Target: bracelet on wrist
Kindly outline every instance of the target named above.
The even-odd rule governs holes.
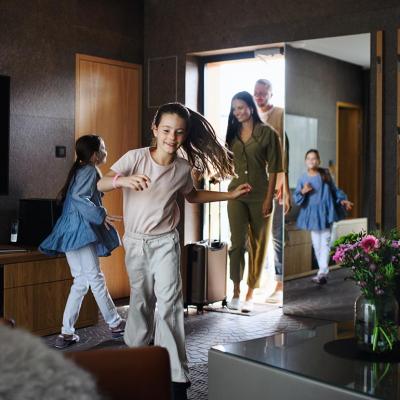
[[[116,189],[120,187],[121,186],[117,186],[117,180],[121,175],[122,174],[118,173],[113,177],[112,184],[113,188]]]

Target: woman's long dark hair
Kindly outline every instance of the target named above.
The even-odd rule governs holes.
[[[321,177],[323,182],[330,182],[332,179],[328,169],[323,168],[319,167],[318,166],[317,170]],[[320,157],[319,151],[315,149],[311,149],[307,151],[305,155],[305,159],[307,158],[308,154],[313,153],[316,155],[319,161],[321,160]]]
[[[226,137],[226,145],[230,150],[234,138],[238,136],[240,132],[241,124],[233,114],[233,109],[232,104],[234,100],[240,100],[246,103],[250,109],[252,114],[253,122],[254,125],[262,122],[258,114],[256,105],[252,95],[246,91],[242,91],[235,94],[231,101],[231,107],[228,119],[228,123]]]
[[[92,155],[100,150],[101,140],[102,140],[100,136],[92,134],[82,136],[77,140],[75,145],[76,159],[69,172],[66,181],[57,196],[57,201],[61,203],[64,201],[70,184],[75,175],[77,170],[83,166],[89,164],[91,159]]]
[[[191,166],[198,170],[201,175],[215,173],[217,173],[222,179],[234,176],[234,172],[231,153],[223,146],[219,142],[212,126],[200,113],[192,110],[180,103],[176,102],[162,105],[157,111],[153,119],[153,126],[158,127],[163,114],[175,114],[182,118],[186,123],[187,136],[181,147],[185,154]]]

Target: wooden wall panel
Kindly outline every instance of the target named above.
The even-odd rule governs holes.
[[[357,218],[361,216],[361,212],[363,201],[361,197],[362,177],[362,150],[362,111],[359,105],[343,102],[337,102],[336,109],[336,183],[347,195],[350,200],[354,203],[353,209],[348,214],[347,218]],[[351,170],[351,174],[347,173]]]
[[[101,167],[103,173],[107,172],[113,163],[129,150],[141,147],[141,123],[142,73],[140,65],[78,54],[76,58],[76,72],[77,76],[76,89],[76,138],[89,133],[96,133],[103,137],[108,153],[107,163]],[[101,264],[111,296],[115,298],[127,297],[130,293],[128,279],[125,268],[124,253],[122,246],[113,252],[112,256],[105,258],[101,258]],[[118,190],[105,194],[103,201],[110,215],[122,215],[122,192]],[[121,236],[123,236],[123,223],[115,223]]]

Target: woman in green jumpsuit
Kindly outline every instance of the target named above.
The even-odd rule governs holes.
[[[246,91],[236,94],[232,99],[228,123],[226,139],[226,145],[233,153],[236,176],[230,183],[228,190],[232,190],[242,183],[248,183],[252,186],[252,190],[248,195],[236,200],[228,201],[228,213],[231,235],[231,246],[229,251],[230,265],[230,276],[234,284],[234,296],[227,306],[233,309],[240,309],[245,312],[251,311],[253,307],[253,290],[259,286],[261,274],[267,249],[269,226],[271,222],[272,204],[277,173],[282,171],[281,151],[277,132],[271,126],[263,124],[257,113],[257,109],[252,96]],[[249,255],[248,290],[245,303],[241,306],[239,299],[240,293],[240,282],[243,276],[246,247]]]

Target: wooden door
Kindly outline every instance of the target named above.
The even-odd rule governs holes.
[[[353,209],[348,216],[350,218],[356,218],[361,216],[361,179],[362,175],[361,166],[362,144],[361,139],[361,108],[357,105],[346,103],[337,103],[337,160],[336,183],[347,195],[350,201],[354,203]]]
[[[107,163],[101,167],[103,173],[107,172],[113,163],[129,150],[140,147],[141,141],[141,66],[123,62],[77,54],[76,59],[76,117],[75,138],[92,132],[98,134],[104,139],[108,153]],[[113,298],[120,298],[129,296],[129,283],[125,268],[123,247],[115,250],[110,257],[100,259],[108,288]],[[122,215],[122,191],[116,190],[105,194],[103,201],[108,213],[114,215]],[[123,223],[115,223],[122,239],[123,233]]]

